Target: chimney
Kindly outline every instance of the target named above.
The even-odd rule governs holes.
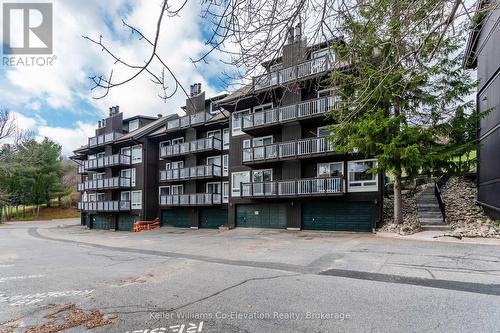
[[[295,41],[300,41],[301,39],[301,24],[300,22],[296,25],[295,30]]]
[[[192,85],[190,85],[190,97],[191,97],[195,96],[201,93],[201,83],[196,83]]]
[[[289,27],[288,30],[288,44],[289,44],[293,43],[294,39],[294,29],[293,27]]]
[[[200,94],[201,92],[201,87],[202,87],[201,83],[198,83],[197,86],[198,86],[197,93]]]
[[[157,114],[158,119],[159,118],[162,118],[162,114]]]
[[[101,126],[101,121],[98,121],[98,128],[102,127]]]
[[[115,114],[118,114],[119,112],[119,106],[117,106],[119,105],[115,106]]]

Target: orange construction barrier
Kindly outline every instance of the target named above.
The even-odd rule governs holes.
[[[133,231],[136,232],[154,230],[152,229],[159,228],[160,226],[160,222],[159,218],[154,219],[156,220],[150,221],[136,221],[134,224]]]

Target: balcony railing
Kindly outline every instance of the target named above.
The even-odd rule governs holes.
[[[344,179],[339,177],[331,177],[329,178],[317,178],[293,180],[287,180],[264,182],[241,183],[241,197],[277,197],[300,196],[339,194],[344,193],[345,185]]]
[[[321,115],[339,109],[340,105],[340,99],[336,96],[329,96],[327,97],[323,97],[302,102],[298,104],[270,109],[249,114],[244,116],[242,120],[242,126],[243,130],[250,129],[256,127],[281,123]]]
[[[256,147],[246,148],[243,149],[243,162],[270,161],[276,160],[312,156],[333,152],[334,148],[333,144],[325,137],[316,138],[304,139],[288,142],[279,143]]]
[[[167,131],[171,131],[179,129],[185,128],[206,122],[211,116],[209,113],[205,112],[201,112],[191,115],[184,116],[167,122]]]
[[[212,205],[217,205],[222,203],[222,194],[202,193],[196,193],[194,194],[170,195],[160,196],[160,205],[165,206],[189,206]]]
[[[118,139],[124,135],[121,133],[116,132],[112,132],[110,133],[104,134],[97,136],[89,138],[88,145],[89,147],[93,147],[101,145],[110,143]]]
[[[83,164],[78,167],[78,173],[84,173],[89,170],[109,167],[114,166],[124,165],[126,166],[131,164],[131,157],[127,155],[115,154],[94,159],[86,160]]]
[[[160,147],[160,157],[165,158],[173,156],[181,155],[205,151],[217,150],[220,151],[222,147],[222,141],[214,137],[199,139],[194,141],[177,144],[173,145]]]
[[[78,184],[78,191],[94,190],[107,189],[122,188],[126,188],[131,187],[131,179],[123,177],[112,177],[114,178],[97,179],[84,182]]]
[[[78,202],[78,210],[91,211],[105,212],[126,211],[130,211],[130,201],[96,201],[92,202]]]
[[[166,181],[183,180],[200,178],[221,177],[222,175],[222,167],[215,165],[202,165],[200,166],[183,168],[175,169],[164,170],[160,171],[160,181]]]
[[[253,82],[254,90],[258,90],[281,84],[285,84],[288,82],[306,77],[312,75],[320,74],[333,68],[333,62],[331,56],[326,55],[324,56],[306,61],[297,65],[276,70],[253,78]]]

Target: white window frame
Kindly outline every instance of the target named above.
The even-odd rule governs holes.
[[[120,201],[131,201],[131,195],[130,191],[121,191],[120,194]],[[128,194],[128,199],[123,199],[123,195],[126,194]]]
[[[330,135],[330,131],[328,130],[328,126],[320,126],[322,127],[318,127],[316,132],[316,136],[317,138],[328,137]],[[326,129],[328,131],[328,135],[326,136],[320,136],[320,131]]]
[[[105,156],[105,152],[100,152],[95,154],[96,158],[101,158]]]
[[[104,201],[105,195],[105,193],[99,192],[97,193],[96,194],[96,201]]]
[[[255,142],[258,140],[262,140],[263,141],[270,138],[271,139],[271,143],[268,144],[270,145],[274,143],[274,139],[272,135],[268,135],[268,136],[257,137],[252,139],[252,147],[262,147],[268,145],[266,144],[261,144],[263,145],[256,146]]]
[[[223,176],[228,176],[229,162],[229,156],[230,155],[226,154],[222,156],[222,166]]]
[[[207,131],[206,133],[206,137],[209,138],[214,137],[218,139],[222,139],[222,131],[219,129],[215,130]],[[216,134],[220,135],[218,136],[218,138]]]
[[[318,98],[332,96],[334,95],[334,88],[329,88],[325,89],[319,90],[317,92],[317,96]]]
[[[268,181],[271,182],[273,181],[273,169],[271,168],[267,168],[269,169],[262,169],[252,170],[251,178],[251,182],[254,182],[254,176],[256,173],[270,171],[271,175],[271,179]],[[261,181],[258,182],[267,182],[263,180]]]
[[[230,145],[230,132],[229,128],[225,128],[224,130],[223,128],[223,139],[222,137],[223,145],[223,150],[228,150]]]
[[[221,167],[222,167],[222,157],[220,155],[216,155],[214,156],[210,156],[206,158],[206,165],[214,165]],[[219,160],[219,164],[210,164],[209,161],[209,160],[213,160],[211,159],[217,159]]]
[[[161,141],[159,144],[160,148],[163,147],[170,146],[171,144],[171,140],[164,140],[166,141]]]
[[[168,193],[167,196],[171,194],[171,191],[170,186],[159,186],[158,193],[158,199],[160,203],[161,201],[161,190],[164,189],[168,189]]]
[[[184,168],[184,161],[182,160],[178,160],[180,161],[175,161],[168,163],[170,165],[171,169],[180,169]]]
[[[171,140],[171,145],[174,145],[184,143],[184,137],[177,137],[179,138],[175,138]]]
[[[130,191],[131,207],[131,209],[142,209],[142,190],[137,190],[133,191]],[[134,194],[139,194],[139,201],[135,201],[134,203]]]
[[[208,189],[209,185],[216,185],[216,189],[219,191],[212,194],[222,194],[222,186],[221,182],[207,182],[205,185],[205,193],[207,193],[208,194],[213,192],[209,192]]]
[[[244,182],[250,182],[251,180],[251,172],[249,171],[241,171],[239,172],[232,172],[231,175],[231,196],[238,197],[242,196],[241,195],[240,190],[240,185],[241,183],[236,186],[234,179],[235,176],[238,175],[244,175],[245,178],[245,175],[248,179],[249,180]]]
[[[179,184],[177,185],[171,185],[170,187],[170,191],[171,195],[183,195],[184,193],[184,186],[183,184]],[[174,194],[174,189],[176,189],[178,193]],[[180,191],[178,190],[181,189]]]
[[[131,164],[135,164],[142,163],[142,154],[143,156],[142,146],[140,143],[139,145],[135,145],[128,148],[130,148],[131,155]],[[140,156],[134,156],[134,151],[136,151],[139,150],[140,152]]]
[[[332,50],[328,47],[327,47],[315,51],[311,53],[311,59],[315,59],[328,55],[331,60],[333,58],[333,54]]]
[[[97,196],[96,193],[89,193],[88,196],[88,202],[96,202],[97,200],[96,201]]]
[[[224,181],[223,183],[222,181],[222,200],[225,204],[226,203],[229,201],[229,183],[228,181]]]
[[[271,109],[273,108],[273,104],[271,101],[270,103],[262,104],[259,105],[254,107],[253,110],[254,114],[256,112],[258,112]]]
[[[245,133],[242,131],[243,123],[243,119],[244,115],[249,114],[251,114],[251,109],[247,109],[238,111],[232,113],[231,118],[231,130],[232,136],[244,135],[243,134]],[[240,115],[240,119],[239,123],[237,127],[235,127],[235,115]]]
[[[120,149],[120,154],[123,155],[127,156],[131,156],[131,147],[124,147]]]
[[[135,119],[128,122],[128,131],[131,132],[136,130],[140,128],[140,124],[139,119]],[[132,128],[131,124],[136,124],[136,127],[134,128]]]
[[[345,173],[344,172],[344,163],[342,162],[327,162],[323,163],[317,163],[317,178],[322,178],[335,177],[331,175],[326,176],[328,177],[322,176],[321,177],[319,172],[320,170],[320,166],[323,165],[327,165],[329,166],[333,164],[340,164],[341,166],[341,174],[343,174],[339,177],[343,177]]]
[[[132,187],[136,186],[136,168],[131,168],[127,169],[124,169],[120,170],[120,177],[127,178],[126,174],[124,177],[123,173],[130,172],[131,185]]]
[[[105,174],[104,172],[100,173],[93,173],[92,176],[92,180],[102,180],[104,178]]]
[[[348,192],[374,192],[378,191],[378,178],[379,178],[377,173],[373,174],[374,179],[370,180],[356,181],[350,181],[351,175],[350,168],[352,164],[362,162],[373,162],[373,166],[376,167],[377,165],[377,159],[365,159],[361,160],[356,160],[348,161],[347,174]],[[375,184],[365,185],[365,183],[371,183],[375,181]],[[352,186],[352,184],[360,184],[360,186]]]

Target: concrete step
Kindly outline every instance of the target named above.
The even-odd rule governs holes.
[[[451,229],[452,228],[448,225],[444,224],[445,225],[421,225],[421,229],[424,231],[450,231]]]
[[[421,225],[428,224],[444,224],[442,217],[426,217],[422,218],[418,217],[418,219]]]
[[[428,212],[424,213],[418,212],[417,216],[418,216],[419,219],[434,218],[441,219],[442,221],[442,214],[440,212],[436,213],[430,213]]]

